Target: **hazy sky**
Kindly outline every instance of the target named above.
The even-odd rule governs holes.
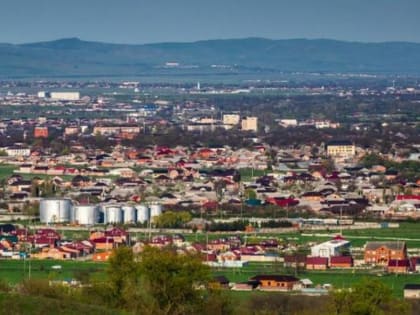
[[[205,39],[256,37],[265,37],[275,39],[298,38],[327,38],[356,41],[411,41],[420,42],[420,0],[210,0],[28,0],[0,0],[0,42],[18,43],[50,40],[67,37],[78,37],[85,40],[90,40],[123,43],[146,43],[168,41],[192,41]]]

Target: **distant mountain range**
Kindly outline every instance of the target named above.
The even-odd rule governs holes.
[[[188,43],[163,43],[138,45],[114,44],[84,41],[76,38],[70,38],[52,41],[27,44],[0,44],[0,78],[34,77],[109,76],[132,76],[149,74],[204,73],[235,73],[296,72],[399,74],[420,75],[420,44],[403,42],[367,43],[326,40],[308,40],[304,39],[274,40],[255,38],[201,41]]]

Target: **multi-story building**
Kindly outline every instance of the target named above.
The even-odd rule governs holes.
[[[355,145],[350,141],[345,140],[341,141],[330,141],[326,146],[328,156],[335,157],[342,157],[347,158],[352,157],[356,154],[356,150]]]
[[[37,138],[47,138],[48,136],[48,128],[44,126],[36,126],[34,130],[34,137]]]
[[[367,242],[365,248],[364,255],[364,259],[365,263],[377,265],[383,265],[387,266],[390,260],[403,260],[407,259],[407,249],[405,241],[390,241],[388,242]]]
[[[68,101],[76,101],[80,100],[80,93],[78,92],[50,92],[42,91],[38,92],[38,98],[44,98],[53,100]]]
[[[223,124],[230,125],[235,125],[239,124],[240,120],[240,118],[239,114],[224,114],[223,117]]]
[[[140,127],[138,126],[95,126],[93,132],[94,136],[96,134],[107,135],[128,134],[139,134],[140,132]]]
[[[247,118],[243,118],[241,122],[241,126],[243,131],[250,131],[257,132],[258,128],[258,118],[256,117],[245,117]]]

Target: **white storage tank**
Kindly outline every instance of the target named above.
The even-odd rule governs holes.
[[[42,199],[40,202],[40,223],[55,223],[70,222],[71,218],[71,213],[72,203],[71,199],[59,198],[50,198],[46,199]]]
[[[107,205],[102,207],[104,207],[104,222],[105,224],[116,223],[122,223],[122,213],[121,206],[117,205]]]
[[[135,223],[136,221],[136,211],[135,207],[128,205],[122,207],[123,215],[123,222],[126,223]]]
[[[94,205],[76,205],[78,206],[73,206],[73,214],[72,221],[78,224],[83,225],[93,225],[99,222],[99,211],[98,206]]]
[[[150,207],[150,218],[153,219],[153,218],[162,214],[162,205],[160,204],[151,204]]]
[[[136,206],[137,212],[137,222],[142,223],[148,222],[150,218],[150,216],[149,209],[147,205],[142,204]]]

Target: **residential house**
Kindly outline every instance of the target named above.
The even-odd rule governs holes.
[[[345,253],[348,253],[350,249],[350,242],[346,240],[339,236],[332,240],[325,242],[316,245],[311,247],[311,256],[318,257],[325,257],[329,258],[335,256],[342,256],[344,252]]]
[[[271,290],[290,291],[294,289],[299,283],[299,279],[295,277],[286,275],[258,275],[249,279],[249,281],[256,282],[258,283],[258,290]]]
[[[330,257],[330,267],[333,268],[349,268],[353,267],[353,260],[352,256],[334,256]]]
[[[387,267],[389,260],[402,260],[407,259],[407,249],[405,241],[390,241],[388,242],[367,242],[365,247],[364,254],[364,260],[366,264],[383,265]]]
[[[40,252],[31,254],[32,257],[38,259],[52,259],[59,260],[70,259],[71,257],[71,253],[62,250],[58,248],[43,247]]]
[[[285,255],[284,258],[284,266],[290,268],[299,268],[299,267],[303,268],[305,267],[306,259],[306,255],[302,254],[297,254],[293,255]]]
[[[328,258],[326,257],[307,257],[306,260],[306,269],[309,270],[326,270],[328,267]]]

